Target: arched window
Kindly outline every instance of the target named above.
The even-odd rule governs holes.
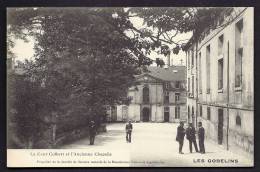
[[[143,89],[143,103],[149,103],[149,89],[146,85]]]
[[[241,118],[238,114],[236,117],[236,125],[240,127],[241,127]]]

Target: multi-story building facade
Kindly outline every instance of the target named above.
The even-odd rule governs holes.
[[[147,67],[147,71],[136,77],[136,83],[134,87],[129,88],[128,95],[131,99],[131,103],[128,105],[119,105],[110,107],[108,111],[109,121],[125,121],[129,120],[139,122],[137,121],[148,122],[178,122],[186,119],[186,90],[185,88],[186,84],[185,80],[186,76],[186,66],[170,66],[165,68],[155,67]]]
[[[254,62],[254,13],[253,8],[240,8],[228,8],[216,21],[217,26],[215,29],[205,28],[205,31],[200,35],[200,39],[190,44],[186,53],[187,61],[187,75],[188,93],[187,104],[189,121],[194,123],[195,126],[201,120],[206,131],[206,137],[230,150],[234,150],[252,156],[254,151]],[[228,16],[226,12],[228,10]]]

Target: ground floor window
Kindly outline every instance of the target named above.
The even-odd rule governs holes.
[[[176,106],[175,109],[175,118],[178,119],[180,118],[180,106]]]
[[[164,107],[164,122],[169,122],[169,117],[170,111],[169,113],[170,109],[169,107]]]
[[[210,107],[207,107],[207,120],[210,120],[211,118],[211,112]]]
[[[202,117],[202,112],[203,114],[202,109],[202,105],[200,105],[200,117]]]

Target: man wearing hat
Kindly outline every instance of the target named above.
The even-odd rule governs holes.
[[[202,122],[199,122],[198,125],[199,126],[198,133],[199,145],[200,153],[204,154],[205,152],[204,139],[205,135],[205,131],[202,125]]]
[[[182,150],[185,133],[185,130],[183,126],[184,126],[184,123],[182,122],[180,122],[180,124],[177,129],[177,132],[176,141],[180,142],[179,143],[179,154],[183,154]]]
[[[90,143],[90,145],[94,145],[94,143],[96,132],[96,128],[95,123],[92,119],[90,122],[89,129]]]
[[[192,153],[192,145],[193,143],[196,151],[197,152],[199,152],[197,146],[195,133],[196,133],[195,129],[192,124],[193,123],[189,123],[189,126],[186,130],[186,137],[189,142],[189,145],[190,153]]]
[[[129,121],[126,125],[126,129],[125,127],[126,131],[126,141],[130,143],[131,143],[131,135],[133,127],[130,120]]]

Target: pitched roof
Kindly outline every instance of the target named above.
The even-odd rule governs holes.
[[[158,67],[150,66],[148,67],[147,67],[149,72],[145,72],[144,74],[147,74],[153,77],[166,81],[181,81],[186,79],[186,66],[169,66],[168,68],[164,68]]]

